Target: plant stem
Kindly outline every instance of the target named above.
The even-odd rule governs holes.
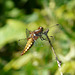
[[[60,74],[63,75],[62,71],[61,70],[61,62],[59,61],[54,49],[50,39],[47,34],[49,30],[48,28],[44,33],[46,36],[51,47],[56,59],[58,66],[60,70]]]

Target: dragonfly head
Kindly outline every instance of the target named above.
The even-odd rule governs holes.
[[[42,32],[43,31],[43,27],[39,27],[38,29]]]

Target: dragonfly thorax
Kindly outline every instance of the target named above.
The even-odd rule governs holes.
[[[33,32],[37,35],[38,35],[42,33],[43,31],[43,27],[39,27],[38,29]]]

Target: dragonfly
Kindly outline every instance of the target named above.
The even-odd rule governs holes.
[[[24,55],[34,44],[37,39],[40,38],[43,41],[43,40],[46,40],[47,41],[47,39],[43,37],[46,36],[49,31],[49,29],[44,30],[44,28],[40,26],[40,27],[38,27],[39,28],[33,31],[30,31],[30,30],[26,29],[27,41],[23,51],[21,55]],[[59,26],[59,24],[56,24],[56,25],[52,26],[53,28],[54,26]],[[50,36],[50,37],[53,37],[53,36]],[[18,40],[18,41],[21,41],[21,40]],[[43,35],[45,35],[43,36]],[[29,34],[28,33],[29,33]]]

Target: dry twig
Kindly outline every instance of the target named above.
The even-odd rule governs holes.
[[[50,39],[47,34],[49,31],[49,29],[47,29],[44,33],[47,38],[50,45],[54,54],[58,65],[60,72],[61,75],[63,75],[62,71],[61,70],[61,61],[59,61],[57,56],[56,55],[55,51]]]

